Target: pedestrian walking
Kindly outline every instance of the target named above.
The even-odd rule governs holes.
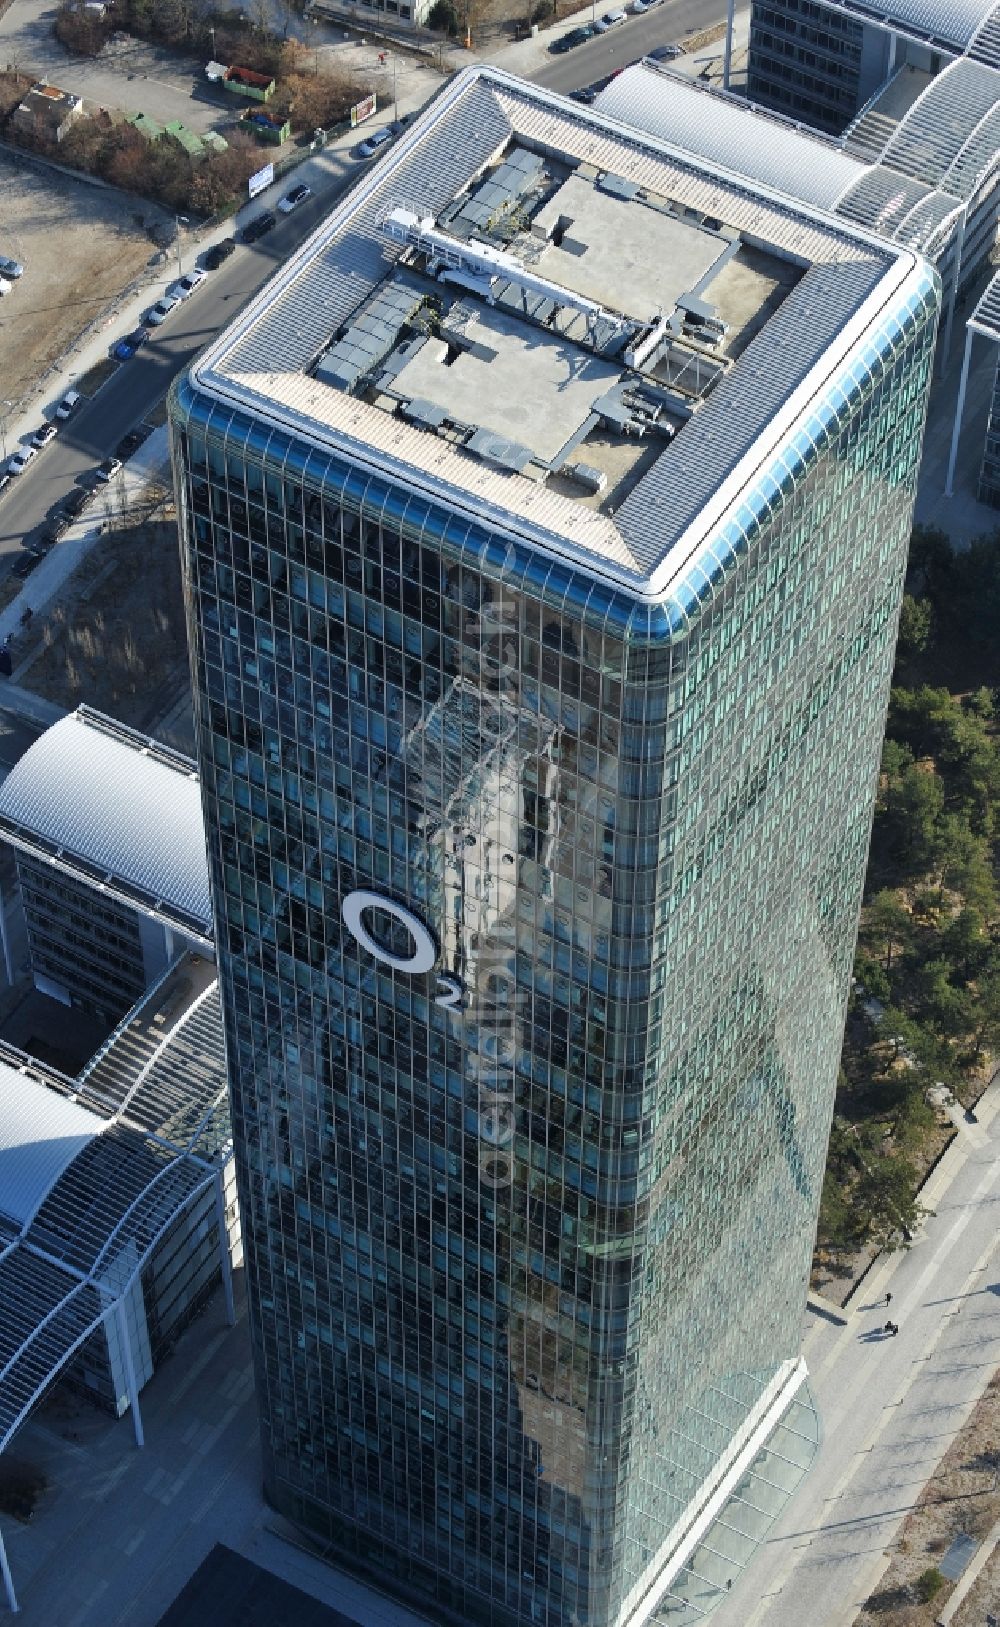
[[[890,1320],[885,1325],[883,1332],[889,1336],[895,1336],[898,1332],[898,1325]]]
[[[892,1302],[892,1295],[890,1291],[885,1294],[885,1305],[887,1309]]]

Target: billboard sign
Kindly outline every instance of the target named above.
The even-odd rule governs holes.
[[[351,127],[355,128],[374,114],[376,110],[376,94],[370,94],[351,107],[350,116]]]
[[[274,182],[274,163],[269,163],[249,178],[248,185],[249,198],[252,199]]]

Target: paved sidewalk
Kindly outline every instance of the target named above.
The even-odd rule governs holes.
[[[44,1469],[50,1485],[29,1527],[4,1519],[4,1537],[21,1611],[16,1620],[25,1627],[152,1627],[217,1541],[221,1542],[367,1627],[428,1627],[425,1621],[277,1535],[285,1526],[261,1498],[258,1433],[244,1306],[234,1329],[227,1328],[219,1294],[191,1326],[140,1397],[147,1445],[136,1450],[129,1416],[115,1422],[72,1400],[38,1415],[16,1439],[11,1454]],[[15,1620],[5,1615],[0,1591],[0,1621]]]
[[[995,1078],[977,1109],[978,1124],[959,1131],[921,1196],[934,1211],[909,1250],[886,1256],[861,1285],[844,1328],[813,1317],[803,1344],[824,1433],[817,1461],[771,1537],[752,1562],[734,1594],[712,1617],[716,1627],[798,1627],[821,1620],[823,1627],[849,1627],[889,1564],[889,1548],[955,1434],[963,1427],[1000,1362],[1000,1079]],[[886,1291],[892,1292],[891,1315],[901,1331],[896,1339],[883,1335]],[[817,1599],[829,1601],[818,1618]]]

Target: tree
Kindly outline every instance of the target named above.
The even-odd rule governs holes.
[[[921,877],[933,868],[938,856],[938,828],[944,809],[944,794],[942,785],[932,770],[923,765],[911,764],[887,788],[883,819],[887,844],[904,875]]]
[[[962,908],[947,927],[941,937],[940,947],[943,957],[959,974],[964,982],[971,982],[986,965],[989,957],[990,945],[982,915],[977,909],[966,906]]]
[[[955,557],[948,535],[938,528],[915,525],[912,529],[907,571],[907,590],[913,593],[936,597],[936,590],[941,587],[953,570]]]
[[[897,1154],[883,1157],[873,1155],[869,1158],[861,1157],[863,1169],[855,1190],[855,1205],[866,1235],[881,1248],[892,1249],[910,1241],[913,1232],[926,1212],[916,1199],[917,1172],[909,1160]]]
[[[916,598],[907,593],[902,600],[897,647],[897,659],[906,662],[925,651],[930,641],[932,621],[931,601],[923,598]]]
[[[977,986],[974,1010],[974,1049],[977,1059],[983,1049],[990,1051],[995,1056],[1000,1050],[1000,965],[981,978]]]
[[[884,956],[884,967],[887,975],[891,973],[894,952],[904,950],[912,940],[912,922],[910,914],[900,901],[897,893],[891,889],[883,889],[877,893],[865,910],[863,918],[862,933],[863,939]]]
[[[447,33],[449,37],[454,38],[459,32],[459,21],[458,14],[452,0],[436,0],[427,17],[428,27],[438,32]]]
[[[941,1037],[954,1038],[970,1032],[973,1017],[971,1000],[966,990],[956,988],[950,977],[951,967],[947,960],[939,957],[929,961],[914,975],[913,992],[921,1015]]]
[[[961,816],[945,816],[939,823],[938,832],[937,873],[940,884],[961,895],[967,905],[980,911],[984,918],[993,919],[997,913],[997,892],[993,869],[991,847],[985,836],[975,834],[970,830],[967,820]]]

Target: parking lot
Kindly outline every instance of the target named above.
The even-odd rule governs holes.
[[[25,273],[0,303],[0,375],[5,399],[17,403],[84,329],[111,312],[116,297],[140,272],[157,250],[139,221],[161,218],[151,205],[145,208],[117,193],[1,153],[0,158],[0,253],[12,256],[25,265]]]

